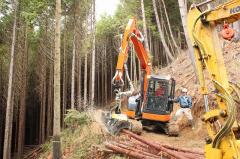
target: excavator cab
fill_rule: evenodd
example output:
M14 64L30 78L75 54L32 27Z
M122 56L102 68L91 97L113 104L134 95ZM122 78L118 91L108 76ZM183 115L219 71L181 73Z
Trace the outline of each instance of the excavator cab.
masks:
M173 102L169 101L169 98L174 99L175 85L175 80L169 76L159 75L152 75L148 81L148 86L146 94L146 99L145 99L139 94L138 94L134 96L130 96L128 100L128 117L132 118L136 118L141 117L144 115L146 119L163 122L160 118L158 118L153 117L160 114L163 118L166 114L168 118L168 115L172 112L173 108ZM165 123L166 119L166 118L162 119ZM143 103L143 109L140 108ZM132 114L136 114L133 117ZM152 113L152 117L151 119L151 115ZM147 113L147 118L146 116Z
M126 113L127 117L130 118L140 120L142 125L147 127L150 126L154 126L155 128L164 130L167 134L175 136L179 135L178 134L178 127L175 123L170 123L170 115L173 109L173 102L168 99L174 99L175 87L175 80L169 76L161 75L151 75L149 79L148 80L148 85L146 95L144 99L140 94L134 96L130 96L128 100L128 110Z
M162 115L168 115L172 112L173 108L173 102L171 102L168 100L169 98L173 99L174 98L175 84L175 80L171 78L168 76L159 75L155 75L150 77L148 84L148 88L146 98L146 104L143 110L143 113L157 114Z

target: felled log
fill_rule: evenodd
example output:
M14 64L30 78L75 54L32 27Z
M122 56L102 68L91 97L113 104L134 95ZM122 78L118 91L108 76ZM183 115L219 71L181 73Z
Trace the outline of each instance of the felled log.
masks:
M129 131L124 129L124 130L121 131L123 132L140 141L160 151L162 151L168 154L170 158L171 157L175 157L177 159L189 159L188 157L182 156L181 156L177 153L175 152L177 151L173 151L163 147L164 146L158 145L156 144L146 140L135 134Z
M118 152L122 154L124 154L130 157L133 157L139 159L159 159L157 158L156 158L148 156L141 154L137 153L139 152L133 152L135 151L125 149L114 145L109 143L106 143L105 146L110 149L114 151Z

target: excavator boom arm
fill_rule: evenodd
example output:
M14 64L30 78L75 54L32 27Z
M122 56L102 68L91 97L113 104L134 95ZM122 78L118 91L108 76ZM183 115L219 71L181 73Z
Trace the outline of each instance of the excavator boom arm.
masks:
M218 24L231 23L240 19L240 0L231 0L213 9L209 8L207 11L202 11L199 9L199 5L192 5L188 14L188 30L194 49L194 53L197 66L198 75L201 87L201 91L204 96L205 102L205 108L206 112L202 118L205 123L207 127L208 135L205 148L206 154L206 159L213 159L211 158L219 159L240 158L239 141L234 134L236 129L239 129L236 126L236 107L232 96L230 95L232 90L228 80L226 68L224 62L222 47L219 38L219 34L216 29ZM208 71L210 77L215 88L216 99L218 104L218 108L210 110L209 109L207 98L208 91L205 83L204 68ZM218 122L223 121L219 130L214 129L214 123ZM212 1L207 1L208 3Z
M126 63L128 56L129 45L129 41L131 41L132 42L138 58L140 62L141 68L144 72L145 70L144 77L143 76L144 80L143 86L144 96L145 96L147 89L147 84L148 80L147 79L151 72L151 64L149 61L148 54L144 47L143 42L143 37L140 31L137 29L136 24L136 19L132 18L134 19L130 19L125 29L125 30L122 41L119 55L118 56L117 66L116 69L116 73L112 81L113 83L114 84L124 80L122 80L122 78L124 71L124 64Z
M208 14L206 16L206 21L211 22L209 21L214 21L216 23L222 23L224 21L230 23L232 23L240 19L240 1L236 0L232 0L232 1L227 2L221 5L220 5L213 10Z

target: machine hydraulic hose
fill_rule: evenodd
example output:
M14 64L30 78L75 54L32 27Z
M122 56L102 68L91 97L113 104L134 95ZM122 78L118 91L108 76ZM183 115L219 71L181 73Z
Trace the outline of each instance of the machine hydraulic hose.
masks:
M219 148L220 143L223 137L227 135L227 134L231 132L231 129L235 121L236 117L236 107L233 98L228 92L219 82L212 80L213 83L225 93L221 94L215 94L219 97L225 101L226 101L227 111L227 118L224 124L214 137L212 147L215 148ZM198 21L205 15L212 10L207 10L199 15L194 22L193 28L192 31L192 35L194 39L195 43L195 47L197 47L202 51L198 52L200 53L200 57L202 57L202 61L205 65L207 67L206 61L203 59L206 55L206 53L205 48L204 48L202 43L198 39L195 33L195 28Z

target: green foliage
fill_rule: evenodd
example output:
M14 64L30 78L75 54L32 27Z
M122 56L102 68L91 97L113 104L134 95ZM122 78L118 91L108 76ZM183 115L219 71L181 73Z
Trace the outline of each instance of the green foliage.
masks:
M115 16L118 21L118 23L119 21L121 26L124 22L125 25L128 20L129 19L134 17L140 20L142 18L138 17L141 15L141 9L140 0L133 1L131 0L121 0L121 2L117 9Z
M42 148L44 152L49 151L52 149L52 145L51 141L47 141L49 142L45 142L42 146Z
M10 5L9 4L11 3L5 0L0 0L0 13L4 15L5 15L9 14L7 13L10 12L10 6L9 8Z
M104 37L113 35L114 36L118 34L123 33L123 31L129 19L134 17L137 18L138 28L141 30L143 30L142 14L140 0L133 1L131 0L121 0L119 5L118 6L115 14L113 17L106 14L102 16L100 20L97 24L97 35L101 37L101 36ZM180 30L182 30L182 27L180 14L178 6L178 1L174 0L165 0L165 3L172 29L174 33L176 33ZM156 37L159 37L156 24L155 16L153 10L152 0L145 0L144 3L147 26L150 30L152 35ZM162 7L162 11L164 12L164 10Z
M86 113L84 112L80 112L76 110L72 109L68 110L68 111L64 119L65 124L70 127L73 128L86 124L90 121L90 119Z
M76 147L73 154L70 158L73 159L85 158L88 155L89 151L89 150L93 144L98 144L102 143L102 135L97 135L91 132L90 131L89 135L85 136L85 138L83 138L81 142L77 143L75 147Z
M1 0L0 3L0 8L2 8L2 7L4 3L5 2Z
M2 10L4 5L4 2L1 0L0 3L0 10Z
M97 27L96 32L97 36L99 37L103 37L112 36L115 31L116 33L117 27L115 21L115 19L112 19L114 18L108 15L104 15L100 18L102 19L97 23L96 29Z
M70 127L65 129L61 132L61 139L62 143L61 147L62 149L62 153L66 148L73 147L74 147L73 158L76 158L76 156L82 156L82 157L86 156L90 146L93 144L98 144L102 141L102 137L99 135L97 135L90 131L84 132L84 130L89 130L90 128L89 126L92 122L86 112L79 112L75 110L68 110L68 112L65 117L64 122ZM43 154L41 154L40 159L45 159L51 153L52 149L52 141L49 141L42 145L43 150ZM74 131L72 131L72 129L71 125L75 125L73 124L78 123L78 127L75 127Z
M0 60L2 63L2 67L6 68L3 70L7 70L7 66L9 65L9 59L7 59L5 58L9 52L9 47L8 49L9 46L5 44L0 44Z
M0 37L0 39L2 39L6 30L8 28L12 28L12 15L10 14L11 15L6 15L1 18L0 21L0 34L2 34L3 36Z
M116 36L117 35L122 34L129 19L134 17L138 19L138 24L140 28L142 26L142 22L140 17L138 16L141 15L141 11L140 0L133 1L131 0L121 0L121 1L117 8L116 12L114 16L110 16L106 14L102 15L100 20L97 23L96 29L97 28L96 32L98 37L103 37L103 38Z
M87 148L91 147L89 145L89 143L99 143L96 138L99 136L90 134L88 135L84 138L80 140L80 135L85 128L89 126L86 125L82 125L82 127L77 128L73 133L70 128L64 129L61 133L61 139L62 143L61 148L62 148L62 152L67 148L71 147L75 147L75 144L81 144L75 149L76 153L82 153L80 155L82 156L88 152L87 149ZM52 150L52 140L51 140L47 142L46 142L42 145L43 151L43 152L39 158L42 159L44 159L48 157ZM80 154L76 154L78 155ZM76 142L78 143L75 143ZM89 147L86 147L87 146ZM75 155L75 152L74 153Z
M52 4L50 2L52 1L44 0L23 0L21 4L21 15L25 20L28 24L32 24L36 23L38 17L39 19L43 13L48 14L47 10L52 9L53 1Z
M166 9L169 16L169 20L171 24L171 29L172 27L173 32L179 32L177 31L182 30L182 25L180 13L179 8L178 1L174 0L165 0Z

